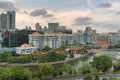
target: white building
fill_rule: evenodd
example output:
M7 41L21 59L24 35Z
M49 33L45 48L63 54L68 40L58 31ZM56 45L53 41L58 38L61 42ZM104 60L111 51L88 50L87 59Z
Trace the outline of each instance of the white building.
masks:
M116 33L108 33L106 34L100 34L96 36L96 42L103 42L116 43L120 42L120 35Z
M16 47L16 54L29 54L35 51L36 49L37 48L33 47L29 44L25 44L27 43L24 44L19 47Z
M36 48L40 48L41 49L45 47L47 45L54 49L58 48L62 45L74 45L76 41L75 42L76 38L76 35L74 34L70 34L56 33L52 33L54 32L49 33L41 34L37 32L35 32L29 35L29 44L33 44Z

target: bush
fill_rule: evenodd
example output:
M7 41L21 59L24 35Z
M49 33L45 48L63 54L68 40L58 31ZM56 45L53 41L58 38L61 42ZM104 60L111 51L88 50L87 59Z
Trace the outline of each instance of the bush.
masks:
M79 72L83 74L86 74L91 73L91 65L87 63L85 63L79 68Z

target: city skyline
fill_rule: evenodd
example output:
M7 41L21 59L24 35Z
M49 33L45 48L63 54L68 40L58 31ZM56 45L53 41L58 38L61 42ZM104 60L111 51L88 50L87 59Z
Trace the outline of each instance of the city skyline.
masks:
M10 10L15 10L16 12L16 28L22 29L26 27L24 26L31 26L33 30L34 28L36 23L38 22L44 27L45 25L46 27L48 22L58 22L62 25L64 25L68 27L66 28L71 28L75 32L80 29L84 30L85 28L85 27L89 26L93 28L93 29L97 29L98 32L112 32L116 31L120 29L120 18L119 20L120 12L119 10L120 2L119 0L98 0L60 0L61 1L56 0L52 1L53 0L30 0L32 1L24 0L11 0L3 1L5 0L1 1L0 2L0 12L3 13Z

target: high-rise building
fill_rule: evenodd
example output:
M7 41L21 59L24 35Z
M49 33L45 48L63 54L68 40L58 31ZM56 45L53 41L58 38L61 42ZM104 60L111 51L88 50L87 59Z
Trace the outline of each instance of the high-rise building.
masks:
M97 31L96 30L92 30L92 33L95 34L96 34Z
M92 34L92 31L91 27L86 27L86 32L90 34Z
M77 33L83 33L83 31L82 30L78 30Z
M118 34L120 34L120 30L118 30Z
M0 16L0 29L7 29L7 14L2 13Z
M28 35L36 31L34 30L22 30L18 31L7 31L3 33L4 41L3 46L6 47L14 47L19 46L25 43L28 43L29 39L28 41ZM40 30L39 32L41 33Z
M35 25L35 29L38 31L41 30L41 27L39 23L36 23Z
M15 29L15 11L8 11L7 14L2 13L0 16L0 28L1 30L8 29Z
M3 41L3 37L1 32L0 34L0 50L2 47Z
M58 29L59 25L59 23L48 23L48 26L49 30L53 30L53 31Z
M7 29L15 29L15 11L8 11L7 14Z

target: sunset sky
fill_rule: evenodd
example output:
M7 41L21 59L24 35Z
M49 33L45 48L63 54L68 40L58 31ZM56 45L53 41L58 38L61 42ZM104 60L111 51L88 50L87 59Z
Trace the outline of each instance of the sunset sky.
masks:
M74 33L75 32L79 29L84 30L86 26L89 26L93 28L93 29L97 29L98 32L108 32L118 31L116 30L120 29L120 0L0 0L0 13L4 13L7 11L11 10L15 10L16 12L16 27L20 29L26 28L24 27L27 26L31 26L33 30L34 28L35 23L39 22L43 28L45 25L46 27L48 22L59 22L61 26L62 25L67 26L67 28L73 29Z

